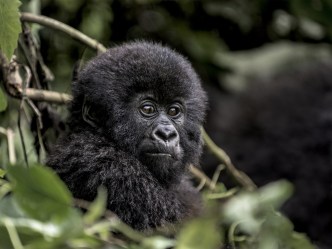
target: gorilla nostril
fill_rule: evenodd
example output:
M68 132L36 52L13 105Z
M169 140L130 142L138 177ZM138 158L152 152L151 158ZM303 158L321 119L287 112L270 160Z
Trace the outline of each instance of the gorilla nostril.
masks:
M178 135L176 131L173 127L157 127L153 133L153 137L157 140L161 140L165 142L170 142L174 140L178 137Z

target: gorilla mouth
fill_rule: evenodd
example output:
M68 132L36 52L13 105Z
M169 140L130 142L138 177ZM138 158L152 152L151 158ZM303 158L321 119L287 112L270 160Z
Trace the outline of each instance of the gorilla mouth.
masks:
M166 146L160 143L157 143L145 140L145 141L138 146L138 153L140 158L144 160L144 158L148 160L159 161L179 160L181 156L181 155L178 151L181 149L177 146Z
M151 153L153 152L149 152L145 153L146 155L154 157L168 157L173 158L173 156L171 154L167 153L157 152L157 153L155 152Z

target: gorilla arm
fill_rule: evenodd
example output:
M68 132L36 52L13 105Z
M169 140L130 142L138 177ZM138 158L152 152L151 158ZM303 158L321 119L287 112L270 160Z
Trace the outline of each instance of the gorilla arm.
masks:
M97 188L101 185L106 186L108 193L108 203L107 207L116 214L125 222L136 229L143 230L152 227L162 226L169 223L173 223L195 215L200 211L200 198L198 193L189 185L187 180L183 176L180 184L177 183L173 189L164 187L151 173L148 169L135 158L121 151L117 151L113 144L101 137L94 134L90 131L84 131L79 133L73 133L63 139L55 148L52 155L48 159L47 164L53 168L67 185L75 197L91 201L96 196Z

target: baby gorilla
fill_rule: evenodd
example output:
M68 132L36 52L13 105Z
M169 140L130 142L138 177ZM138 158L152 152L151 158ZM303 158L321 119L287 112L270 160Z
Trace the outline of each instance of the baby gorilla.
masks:
M79 74L72 88L73 100L70 106L69 132L59 140L48 157L47 164L55 170L73 193L74 197L92 201L96 197L97 189L100 185L106 186L108 193L107 208L115 213L125 222L135 228L142 230L177 222L198 214L201 208L201 200L199 194L191 185L187 177L188 166L197 164L201 153L202 141L200 130L205 115L207 98L201 86L200 80L188 61L179 54L166 47L146 42L132 42L113 48L91 60Z

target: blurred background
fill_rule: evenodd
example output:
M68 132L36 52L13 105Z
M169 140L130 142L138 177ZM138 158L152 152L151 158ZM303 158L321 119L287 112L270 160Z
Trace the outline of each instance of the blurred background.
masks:
M210 100L210 108L205 127L210 136L230 155L236 166L248 174L259 186L278 179L289 179L295 186L294 196L286 204L282 211L294 221L296 230L308 233L311 239L322 248L332 248L332 110L332 69L331 52L332 30L332 0L172 0L74 0L23 0L22 11L45 15L65 23L81 31L109 47L136 39L143 39L159 42L169 46L188 57L201 77ZM87 59L95 55L95 52L59 32L33 24L32 29L38 40L45 63L55 75L54 81L49 84L53 90L69 93L74 65L81 59ZM218 161L205 151L201 164L205 172L211 176L218 165ZM3 120L1 125L7 127L18 121L14 117L16 113L0 114L12 117ZM232 182L224 173L220 179L231 187Z
M237 91L245 87L246 80L255 75L268 74L307 59L311 60L330 56L329 44L332 36L332 3L328 0L255 0L251 1L239 0L176 0L172 1L154 0L77 0L68 2L64 0L24 0L22 10L45 15L61 21L77 29L98 40L108 47L118 44L124 41L136 39L145 39L161 42L174 48L188 57L199 72L205 84L214 86L223 91ZM68 37L49 29L41 29L39 33L42 50L45 55L46 64L50 67L56 76L55 85L67 84L70 80L71 69L73 64L81 58L86 49Z

